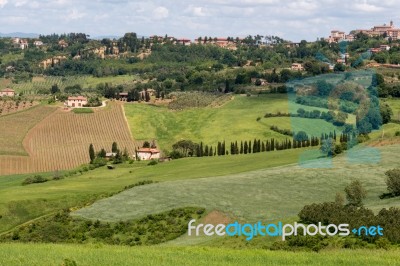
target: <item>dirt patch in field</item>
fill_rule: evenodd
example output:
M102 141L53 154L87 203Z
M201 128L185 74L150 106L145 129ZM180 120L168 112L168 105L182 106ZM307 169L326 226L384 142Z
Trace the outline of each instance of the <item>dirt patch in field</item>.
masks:
M372 142L368 144L368 146L373 147L378 147L391 145L400 144L400 138L393 138L395 139L391 139L377 140Z
M225 225L233 221L232 220L232 219L221 211L214 210L207 214L208 215L204 217L203 223L206 224L211 224L215 225L220 224L225 224Z

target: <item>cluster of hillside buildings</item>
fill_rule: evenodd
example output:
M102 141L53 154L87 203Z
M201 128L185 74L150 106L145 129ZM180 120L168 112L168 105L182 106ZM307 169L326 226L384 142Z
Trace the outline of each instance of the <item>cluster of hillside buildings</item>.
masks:
M389 25L386 24L380 25L375 26L370 29L360 29L354 30L347 34L345 32L337 30L333 30L332 29L331 34L328 38L324 39L330 43L337 43L343 41L350 41L350 42L354 40L356 34L361 33L365 34L370 37L381 36L385 37L386 38L391 38L392 40L396 40L400 38L400 28L395 28L393 21L390 21Z

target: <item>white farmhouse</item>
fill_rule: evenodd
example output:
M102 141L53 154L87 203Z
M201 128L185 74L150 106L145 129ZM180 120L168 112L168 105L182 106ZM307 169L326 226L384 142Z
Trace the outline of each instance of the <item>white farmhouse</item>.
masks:
M88 101L86 97L82 96L70 96L72 97L68 97L67 104L68 107L75 108L79 108L85 106L83 105L87 105Z
M158 149L152 148L140 148L136 153L136 158L142 160L146 160L159 159L160 157L160 152Z

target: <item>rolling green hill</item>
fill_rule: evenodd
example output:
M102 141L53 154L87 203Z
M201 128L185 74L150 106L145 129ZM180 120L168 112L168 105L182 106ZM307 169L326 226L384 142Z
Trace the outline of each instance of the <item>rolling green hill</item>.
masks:
M326 159L319 159L305 167L312 167L313 169L302 167L297 164L222 176L197 179L170 181L137 187L106 199L98 201L90 206L76 211L74 215L90 219L98 219L106 221L112 221L127 220L184 206L199 206L211 210L215 209L225 212L234 217L247 221L282 219L295 216L305 204L334 200L336 192L343 192L345 186L349 184L354 178L360 179L368 191L368 195L365 202L366 206L374 210L390 206L400 206L397 199L389 199L381 200L378 196L386 191L385 177L384 172L399 165L397 153L400 146L395 145L378 148L376 156L379 162L363 164L349 160L348 154L344 154L335 158L330 168L318 168L326 165ZM352 159L358 159L365 155L365 150L360 150ZM280 156L284 154L271 153L266 155L265 160L267 161L273 156Z
M282 129L291 129L297 131L297 127L292 129L291 125L297 125L300 120L302 124L299 128L304 129L311 133L316 132L315 136L319 136L323 131L328 133L334 129L338 132L341 130L331 124L319 119L311 119L280 117L276 118L264 118L265 113L288 113L288 100L286 95L272 94L248 97L239 95L234 96L234 99L222 106L217 108L197 108L187 109L180 111L174 111L170 110L166 107L155 106L143 104L125 104L125 113L134 138L139 140L148 139L156 139L161 148L165 150L171 150L172 144L183 139L189 139L196 142L203 141L204 144L212 145L216 145L218 141L225 141L228 143L231 141L251 140L258 138L265 140L272 138L283 140L289 137L268 129L271 125L275 125ZM307 110L319 110L328 111L325 109L305 106L293 103L290 103L291 109L296 110L300 108Z
M32 174L5 176L0 176L0 229L1 233L18 225L46 214L50 214L58 210L71 207L81 206L100 198L109 196L121 190L126 186L145 180L162 181L210 177L238 173L293 163L297 162L299 153L305 150L285 150L272 153L262 153L232 156L213 157L191 158L176 160L154 166L147 166L147 162L143 161L131 164L117 165L115 169L111 171L104 167L60 180L26 186L20 185L25 178L33 176ZM46 173L42 176L52 179L55 173Z

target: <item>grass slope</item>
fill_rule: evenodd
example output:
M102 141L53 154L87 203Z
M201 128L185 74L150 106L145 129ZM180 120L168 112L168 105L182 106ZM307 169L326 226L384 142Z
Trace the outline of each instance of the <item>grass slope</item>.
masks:
M365 202L366 206L376 210L383 207L394 206L399 206L398 199L390 199L380 200L379 195L386 191L384 172L399 165L398 160L398 144L377 149L373 152L368 153L363 149L354 154L345 154L334 159L330 168L323 168L331 163L324 158L313 162L305 167L318 167L313 169L306 168L298 165L284 166L274 168L217 177L165 182L138 187L125 191L110 198L98 201L90 206L76 211L74 215L86 218L110 221L127 220L140 217L147 214L160 212L175 208L187 206L200 206L209 210L216 209L230 214L240 219L254 222L260 220L282 219L295 216L305 204L334 200L335 192L343 192L345 186L349 184L353 178L359 178L365 186L369 194ZM371 160L373 155L379 162L361 163L356 161L362 159ZM266 154L266 160L274 156L280 156L279 152Z
M288 137L268 129L271 124L275 123L275 125L285 130L281 125L282 121L287 129L291 129L290 125L296 125L296 119L290 122L290 118L285 118L267 119L263 118L266 113L288 113L288 100L286 95L272 94L249 97L237 95L233 100L218 108L198 108L188 109L181 111L174 111L170 110L166 107L161 107L142 104L125 104L125 111L130 128L135 139L157 139L158 142L162 149L170 150L172 145L176 142L182 139L189 139L195 141L202 141L206 144L211 145L216 145L218 141L227 141L229 146L229 141L251 140L258 138L265 140L272 138L283 140ZM306 126L309 131L316 130L319 134L319 131L327 129L331 130L335 128L324 121L315 119L307 121ZM327 110L320 108L303 106L294 103L290 103L290 108L294 110L301 108L308 110ZM261 121L256 121L259 116ZM295 131L299 131L296 126ZM302 119L303 122L308 119Z
M115 170L109 170L102 168L61 180L26 186L21 186L22 180L33 175L29 174L20 175L0 176L0 221L0 232L3 232L37 217L48 214L61 209L81 205L97 198L101 195L105 196L119 191L125 187L143 180L162 181L188 179L225 175L293 163L297 161L299 150L288 151L269 153L262 153L237 156L190 158L177 160L152 166L147 166L147 161L137 162L131 165L117 165ZM46 173L45 177L52 178L53 173Z
M400 259L400 253L398 249L388 251L384 250L339 250L325 251L317 253L256 250L237 250L218 248L187 248L134 247L134 248L119 246L87 245L62 245L40 244L0 244L0 264L9 266L20 265L42 266L53 265L69 265L65 262L74 262L78 265L105 265L109 266L136 265L250 265L353 265L396 265Z

